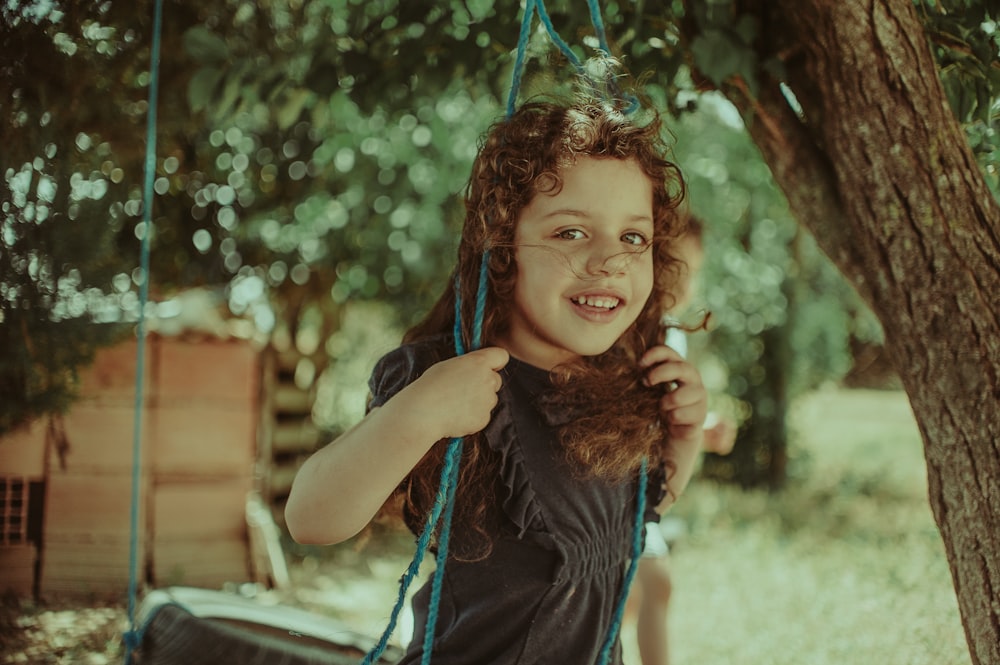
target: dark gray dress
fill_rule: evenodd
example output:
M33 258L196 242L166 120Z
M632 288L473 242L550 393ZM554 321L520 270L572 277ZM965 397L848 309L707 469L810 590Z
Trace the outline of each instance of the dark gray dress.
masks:
M550 385L547 372L512 358L502 373L504 381L491 422L485 432L487 443L500 457L501 469L497 496L502 500L500 535L487 559L468 563L450 558L446 565L432 656L433 665L595 664L604 643L622 587L631 550L637 487L635 481L616 484L575 477L558 446L555 431L537 399ZM453 355L448 338L402 346L384 357L375 368L370 384L374 406L383 404L436 361ZM413 598L417 631L401 664L420 663L430 591L429 581ZM621 645L616 641L610 663L621 663ZM461 542L462 534L452 530L451 542Z

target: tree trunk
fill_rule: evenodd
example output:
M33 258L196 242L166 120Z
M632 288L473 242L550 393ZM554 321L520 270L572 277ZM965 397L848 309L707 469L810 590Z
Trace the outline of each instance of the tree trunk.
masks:
M872 307L886 331L886 349L910 399L923 438L932 510L944 542L972 659L976 665L1000 664L1000 305L1000 213L958 123L950 110L923 30L911 0L749 0L741 9L758 20L758 62L777 57L784 66L783 80L802 108L793 110L774 79L760 69L760 85L752 95L749 86L737 83L725 91L743 112L751 132L796 215Z

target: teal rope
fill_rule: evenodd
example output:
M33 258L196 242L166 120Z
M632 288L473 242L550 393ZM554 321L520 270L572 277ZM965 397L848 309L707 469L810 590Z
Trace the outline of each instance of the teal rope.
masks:
M617 640L620 629L626 602L637 571L638 564L642 554L643 543L642 538L643 532L648 480L648 464L647 459L643 457L639 477L637 502L633 530L632 557L623 583L623 587L598 661L600 665L608 663L612 649Z
M433 579L424 636L421 665L430 665L431 661L445 567L447 560L453 511L455 502L456 489L458 482L463 441L460 436L451 440L445 459L445 466L441 475L447 479L438 495L443 497L445 508L442 518L442 526L438 541L438 550L436 558L436 567Z
M441 524L437 553L422 647L421 665L430 665L449 545L452 519L460 468L463 439L457 436L451 440L445 455L435 501L418 541L414 557L400 581L400 588L388 624L379 641L362 661L363 665L371 665L381 657L395 628L408 590L428 549L431 536L440 520ZM507 117L513 115L520 86L533 15L537 12L550 38L579 72L584 72L583 64L555 29L542 0L527 0L522 18L507 107ZM631 561L601 656L600 664L606 663L620 630L624 607L642 549L642 534L647 478L646 460L642 462ZM482 257L476 296L471 345L473 351L480 348L488 282L489 251L485 250ZM455 310L453 332L456 356L466 353L463 341L460 280L457 276L453 286L455 294ZM595 0L588 0L592 19L602 50L610 54L602 19Z
M522 76L527 43L529 39L531 25L533 16L536 10L536 0L527 0L522 20L513 71L511 88L509 92L506 114L508 118L512 116L515 110L517 94L519 89Z
M452 439L446 454L434 503L416 544L416 551L406 571L400 581L400 586L395 603L391 612L389 623L377 643L364 658L361 665L371 665L379 660L387 647L388 641L395 629L409 588L416 576L427 551L431 537L447 504L450 491L452 471L456 466L456 458L460 453L455 451L457 441L461 443L461 439ZM456 293L454 335L456 355L463 355L465 351L462 340L460 282L457 275L453 286ZM433 634L429 619L425 631ZM433 612L436 620L436 606Z
M488 266L490 251L485 249L481 262L476 299L476 305L474 313L472 347L474 351L482 347L482 330L483 320L485 312L486 298L488 288Z
M157 104L158 100L160 47L162 28L162 0L155 0L154 7L153 33L150 57L150 85L148 99L143 206L144 232L141 239L140 259L139 308L137 331L137 361L134 409L132 479L130 518L128 605L128 617L130 629L125 635L125 665L131 664L133 651L141 645L142 632L137 632L135 625L135 608L137 592L138 564L138 514L141 459L141 427L143 404L143 385L146 335L145 330L145 309L148 298L148 290L150 265L150 238L152 234L152 211L156 157Z
M408 590L428 549L431 535L444 513L440 535L426 623L421 665L430 665L444 571L446 564L451 525L463 443L462 438L453 438L446 452L438 491L431 513L418 540L415 555L400 582L400 588L391 614L389 623L375 647L366 656L362 665L371 665L384 653L390 636L395 629ZM512 114L517 95L535 1L528 0L521 27L514 69L514 77L508 101L508 116ZM474 317L472 346L473 350L481 348L481 333L487 288L488 250L484 255L481 264ZM465 355L462 326L460 280L456 277L453 287L456 295L453 333L456 355Z
M611 54L610 48L608 44L606 32L599 6L597 0L588 0L588 5L593 25L599 41L599 47L607 55Z
M558 34L544 5L544 0L536 0L536 10L550 38L580 74L587 78L586 68L570 47ZM610 56L611 52L597 0L587 0L592 22L599 41L599 47L606 55ZM638 110L640 106L639 100L635 95L629 94L622 95L613 82L611 82L612 96L619 96L628 101L628 105L622 110L626 114L631 114ZM511 97L508 103L508 116L513 113L513 99L514 91L512 90Z
M556 30L549 16L545 7L544 0L537 0L537 11L540 19L545 27L550 38L553 42L566 57L578 72L584 72L583 64L570 47L561 37Z
M440 486L432 509L426 520L425 525L417 541L416 553L400 581L400 588L391 614L389 623L379 640L361 662L365 665L371 665L377 662L387 647L389 639L397 624L399 615L405 602L405 596L412 582L418 573L420 565L429 546L430 539L439 520L446 502L445 498L450 472L449 460L452 456L446 455L445 466L442 470Z
M465 351L463 340L461 305L460 279L457 274L453 284L453 288L455 295L455 299L453 332L454 344L457 355L463 355Z
M452 438L445 456L435 501L417 543L414 556L400 581L400 588L387 626L379 640L362 661L363 665L371 665L379 660L387 647L388 641L395 629L409 588L415 578L428 549L431 537L439 521L442 521L428 613L425 628L425 636L422 664L428 665L430 661L450 536L450 529L458 478L463 441L461 437ZM481 264L473 325L472 350L481 348L481 333L487 289L488 250ZM456 355L464 355L466 351L462 339L460 282L457 276L453 287L456 293L454 335Z
M452 518L459 476L463 439L457 437L452 439L447 450L442 475L442 486L439 490L436 505L443 500L445 506L441 521L435 572L433 577L424 637L421 664L430 665L440 602L440 598L449 547ZM474 313L471 349L476 350L482 347L482 325L484 316L488 282L488 265L489 251L486 250L481 261ZM460 333L461 325L461 300L458 281L456 278L456 332ZM457 355L462 355L464 349L461 340L461 334L456 334L455 345Z
M611 56L611 50L607 38L606 30L598 3L598 0L588 0L588 5L591 17L591 20L598 38L600 48L606 56ZM628 100L628 105L623 109L623 113L629 115L637 111L640 106L640 101L636 96L630 93L624 94L618 89L617 85L612 82L612 90L614 94Z

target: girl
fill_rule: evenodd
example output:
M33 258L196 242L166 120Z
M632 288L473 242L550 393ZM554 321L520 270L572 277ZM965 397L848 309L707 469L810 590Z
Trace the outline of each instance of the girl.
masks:
M454 355L455 292L449 287L425 319L405 335L403 346L381 359L372 374L370 411L359 424L313 455L298 472L285 510L290 535L302 543L332 543L347 539L362 529L391 495L399 498L407 524L417 533L433 503L447 438L466 437L432 655L433 664L594 663L605 639L630 558L638 472L644 457L650 461L652 500L662 511L684 491L701 441L707 397L698 372L677 353L660 343L662 307L674 273L667 245L680 229L675 210L683 186L677 168L665 158L658 120L639 125L605 102L579 101L570 105L530 102L490 130L475 162L466 194L466 216L454 278L461 295L464 348L470 348L481 261L487 260L488 289L480 350ZM417 629L403 663L420 662L430 592L426 586L413 599ZM616 643L611 662L620 663L620 644Z

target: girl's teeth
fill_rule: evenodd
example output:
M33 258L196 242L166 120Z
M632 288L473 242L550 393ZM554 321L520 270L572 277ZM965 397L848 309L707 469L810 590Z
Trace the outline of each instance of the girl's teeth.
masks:
M609 309L616 307L620 302L618 298L608 297L579 297L574 300L578 304Z

